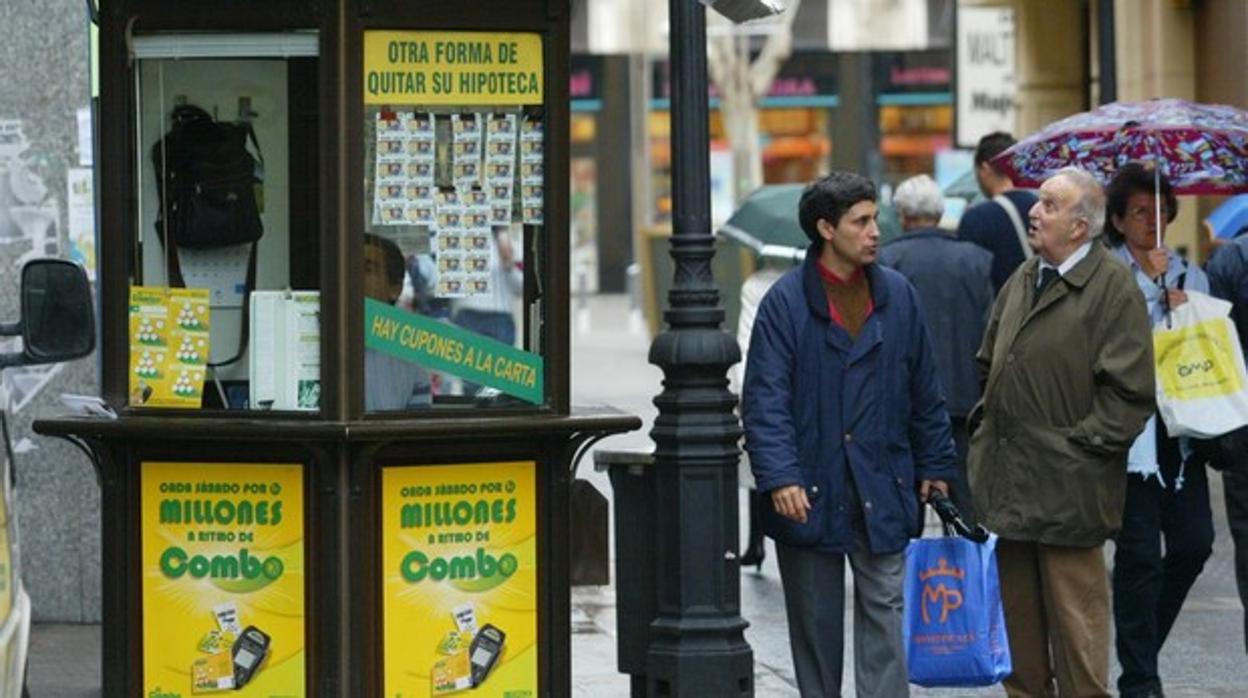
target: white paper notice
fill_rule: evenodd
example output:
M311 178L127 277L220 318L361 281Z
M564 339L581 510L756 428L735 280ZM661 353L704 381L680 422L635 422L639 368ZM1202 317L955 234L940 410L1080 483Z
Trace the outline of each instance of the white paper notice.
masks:
M77 110L77 124L79 164L83 167L93 167L93 135L92 116L90 107L82 107Z
M68 237L70 245L70 259L82 265L86 271L89 279L94 281L96 277L96 250L93 181L93 170L86 168L71 168L67 171L68 207Z

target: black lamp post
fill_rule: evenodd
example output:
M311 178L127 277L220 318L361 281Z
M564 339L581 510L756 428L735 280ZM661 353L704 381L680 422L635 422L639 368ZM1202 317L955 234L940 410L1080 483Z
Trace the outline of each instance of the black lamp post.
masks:
M657 497L656 573L659 611L651 627L646 669L648 696L753 696L753 654L743 635L748 624L740 615L737 467L741 429L734 411L736 397L728 390L727 369L741 359L737 342L720 328L724 317L711 268L714 245L710 219L708 107L705 8L694 0L669 0L670 40L673 225L671 254L675 262L674 281L664 318L668 326L652 343L648 361L664 370L663 391L654 399L659 412L652 430ZM777 8L758 0L714 0L707 3L736 21L773 14Z

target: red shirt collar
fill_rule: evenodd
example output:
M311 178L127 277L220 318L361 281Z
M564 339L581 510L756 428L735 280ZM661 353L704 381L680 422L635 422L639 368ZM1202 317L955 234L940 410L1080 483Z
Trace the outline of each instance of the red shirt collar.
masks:
M858 281L864 273L864 267L858 267L848 278L844 279L828 268L819 260L816 266L820 276L825 283L836 285L847 285Z

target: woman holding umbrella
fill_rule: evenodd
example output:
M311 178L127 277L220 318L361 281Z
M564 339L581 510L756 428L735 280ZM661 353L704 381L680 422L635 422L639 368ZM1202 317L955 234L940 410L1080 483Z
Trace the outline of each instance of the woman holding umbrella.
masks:
M1117 654L1124 672L1117 683L1122 697L1163 696L1158 671L1158 654L1191 588L1212 552L1213 531L1207 477L1201 460L1193 459L1193 443L1187 437L1170 437L1162 420L1155 413L1129 451L1127 492L1121 532L1117 536L1112 581ZM1190 265L1163 244L1166 225L1174 220L1178 203L1169 180L1135 161L1122 167L1107 187L1107 243L1133 271L1154 323L1162 322L1168 310L1187 302L1186 290L1209 293L1208 279L1198 266ZM1165 553L1163 558L1160 544L1163 537Z

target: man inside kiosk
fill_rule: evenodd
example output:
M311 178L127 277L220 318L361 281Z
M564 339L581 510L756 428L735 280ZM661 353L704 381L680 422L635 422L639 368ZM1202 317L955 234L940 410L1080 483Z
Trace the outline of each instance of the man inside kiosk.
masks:
M431 406L431 383L428 371L420 366L372 348L365 348L365 393L366 409L370 411L406 410ZM367 297L392 305L396 304L403 290L406 267L401 250L393 240L370 233L364 233L364 292Z

